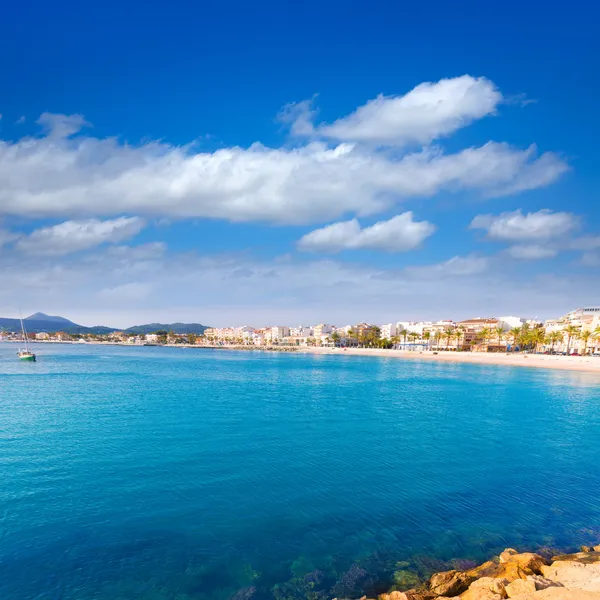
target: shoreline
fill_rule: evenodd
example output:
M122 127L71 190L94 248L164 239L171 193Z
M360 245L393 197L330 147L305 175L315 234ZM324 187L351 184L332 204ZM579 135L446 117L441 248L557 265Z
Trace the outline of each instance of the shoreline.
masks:
M600 545L581 547L581 551L571 554L520 552L512 548L507 548L499 555L476 567L464 570L453 569L432 574L426 583L407 589L407 585L395 586L390 592L378 595L379 600L503 600L507 598L517 600L600 600ZM407 572L397 571L402 574Z
M33 344L53 344L113 346L134 348L161 347L195 349L230 350L253 352L274 352L336 356L365 356L411 360L419 360L442 363L458 363L484 365L538 368L593 373L600 373L600 356L570 356L518 353L512 354L500 353L439 351L436 355L433 351L413 351L371 348L306 347L292 346L213 346L181 344L151 345L147 346L107 342L88 342L84 344L71 341L34 341ZM6 339L3 343L18 343Z
M600 373L600 357L586 356L575 356L545 355L517 353L516 354L472 352L447 352L441 351L436 354L430 351L417 352L413 351L360 348L333 348L312 347L308 348L298 348L298 352L311 354L353 356L369 356L413 360L423 360L444 363L460 363L484 365L496 365L553 369L585 372Z

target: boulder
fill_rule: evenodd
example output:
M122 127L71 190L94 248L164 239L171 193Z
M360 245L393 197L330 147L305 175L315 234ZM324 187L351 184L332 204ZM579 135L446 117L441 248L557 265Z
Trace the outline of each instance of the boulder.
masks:
M551 587L544 590L514 596L511 600L600 600L600 593L578 590L570 590L563 588L555 587Z
M556 561L550 566L543 566L543 576L550 580L561 583L565 588L588 591L592 591L600 593L600 563L584 563L576 561L560 561Z
M506 583L519 579L526 579L528 575L535 574L529 569L524 569L515 561L510 561L502 563L498 563L493 561L489 561L476 568L468 571L467 574L475 579L485 577L506 580Z
M600 552L595 551L593 552L583 552L575 553L571 554L559 555L552 557L552 561L573 561L588 564L600 562Z
M470 588L464 593L460 596L460 600L503 600L504 596L495 593L488 589L484 588L479 588Z
M434 600L432 599L440 600L433 593L421 590L412 589L403 592L397 591L393 591L389 593L379 595L379 600Z
M451 570L432 575L429 581L429 590L437 596L445 596L449 597L456 596L466 591L468 587L476 578L467 573Z
M544 577L540 575L531 575L527 577L527 581L531 581L535 584L536 590L541 590L545 589L549 587L563 587L561 583Z
M509 598L512 598L521 594L525 594L532 593L536 591L536 585L534 581L528 580L518 579L506 585L506 593Z
M516 550L512 548L507 548L499 555L499 559L501 563L509 562L507 561L513 556L518 554L517 550Z
M517 563L524 571L528 570L536 574L541 574L541 567L548 564L548 561L538 554L528 552L522 553L518 553L515 549L509 548L500 553L500 563L502 564Z
M600 545L597 545L593 547L593 551L598 552L600 553Z
M500 596L503 598L507 597L505 586L509 583L507 579L502 578L482 577L471 584L468 591L483 590Z

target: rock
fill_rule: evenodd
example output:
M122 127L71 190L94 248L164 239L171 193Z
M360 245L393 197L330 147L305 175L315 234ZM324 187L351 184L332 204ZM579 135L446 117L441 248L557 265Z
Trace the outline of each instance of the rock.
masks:
M541 574L541 567L548 564L548 561L538 554L526 552L524 553L518 553L513 549L509 548L500 554L500 563L503 564L516 563L524 570L528 570L536 574Z
M528 575L533 575L533 571L521 568L519 564L514 561L510 561L503 563L497 563L493 561L489 561L476 568L468 571L467 574L475 579L487 577L506 580L506 583L519 579L526 579Z
M421 584L421 581L416 573L412 571L402 569L394 572L393 578L396 586L403 590L415 588Z
M387 594L382 594L379 596L379 600L432 600L436 597L431 593L422 591L418 591L413 589L403 592L397 591L393 591Z
M593 547L593 551L598 552L600 553L600 545L597 545Z
M545 589L549 587L563 587L561 583L546 578L540 575L531 575L527 577L527 581L533 581L537 590L541 590Z
M509 561L512 556L516 555L519 553L514 549L510 548L506 548L499 556L500 563L504 563Z
M430 578L429 585L429 589L437 596L448 596L450 597L458 595L466 591L468 587L476 578L466 573L452 570L435 574Z
M600 552L595 551L593 552L582 552L571 554L559 555L552 557L552 561L573 561L588 564L600 562Z
M475 590L485 590L498 595L505 599L506 596L505 586L509 583L507 579L502 578L482 577L471 584L468 591Z
M393 591L387 594L382 594L379 596L379 600L408 600L408 599L407 595L403 592L397 591Z
M242 588L235 593L231 598L231 600L249 600L255 596L257 589L253 586L250 587Z
M588 564L576 561L556 561L550 566L543 566L543 576L550 580L561 583L566 588L579 590L600 592L600 563L590 563Z
M580 548L581 552L590 552L594 551L593 548L594 547L582 545Z
M512 598L521 594L525 594L532 593L536 592L536 585L534 581L528 580L518 579L506 585L506 592L508 597Z
M600 600L600 593L578 590L568 590L564 588L552 587L543 590L514 596L511 600Z

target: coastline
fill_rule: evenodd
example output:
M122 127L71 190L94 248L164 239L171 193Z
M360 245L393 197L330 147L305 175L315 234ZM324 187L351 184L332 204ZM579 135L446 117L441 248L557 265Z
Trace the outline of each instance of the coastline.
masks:
M412 360L424 360L443 363L461 363L485 365L498 365L553 369L586 372L600 373L600 357L521 354L490 353L476 352L469 353L451 352L440 352L436 354L430 351L419 352L398 350L359 348L336 348L309 347L296 349L298 352L305 353L327 355L356 356L372 356Z
M507 598L517 600L600 600L600 544L592 547L584 546L579 553L554 555L550 552L519 552L512 548L507 548L498 556L476 567L465 570L452 570L434 573L425 584L409 589L402 585L398 586L388 593L378 595L380 600L503 600ZM404 575L406 571L398 571Z
M365 356L412 360L422 360L443 363L460 363L486 365L538 368L595 373L600 373L600 356L573 356L530 354L520 353L512 354L500 353L439 351L437 354L431 351L413 351L386 349L360 348L274 346L218 346L179 344L167 344L165 345L152 345L147 347L161 347L195 349L232 350L254 352L279 352L336 356ZM141 348L147 346L139 345L133 345L111 342L97 342L92 341L81 344L71 341L38 341L32 343L39 344L53 344L117 346L133 348ZM5 343L15 343L6 339Z

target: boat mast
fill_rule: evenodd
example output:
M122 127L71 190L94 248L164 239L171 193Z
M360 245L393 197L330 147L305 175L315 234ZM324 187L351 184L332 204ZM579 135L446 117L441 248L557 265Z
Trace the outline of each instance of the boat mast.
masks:
M21 316L20 317L21 325L24 342L25 344L25 349L27 353L29 351L28 348L27 336L23 320Z

